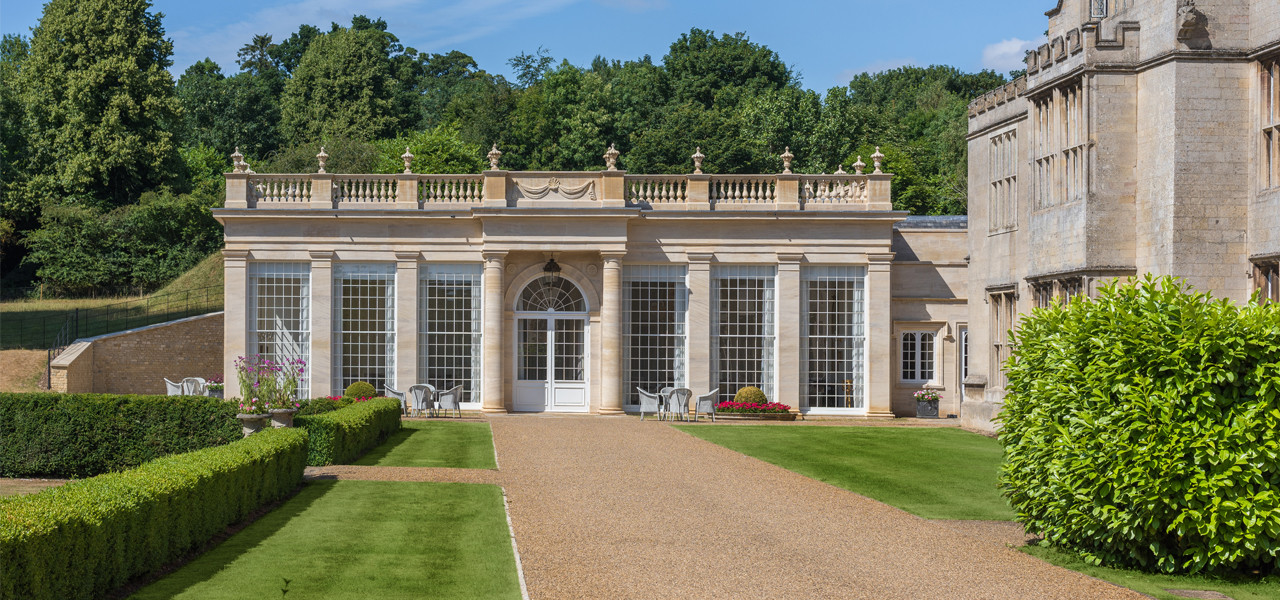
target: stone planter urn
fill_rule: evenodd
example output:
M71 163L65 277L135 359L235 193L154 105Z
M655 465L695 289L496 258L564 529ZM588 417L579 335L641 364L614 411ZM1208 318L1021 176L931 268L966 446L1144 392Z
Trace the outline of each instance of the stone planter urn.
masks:
M916 403L916 416L919 418L938 418L939 412L939 403L936 401L918 401Z
M292 427L294 415L298 412L298 409L273 409L269 410L273 428Z
M262 429L270 415L266 414L256 414L240 413L235 416L241 421L243 437L246 437Z

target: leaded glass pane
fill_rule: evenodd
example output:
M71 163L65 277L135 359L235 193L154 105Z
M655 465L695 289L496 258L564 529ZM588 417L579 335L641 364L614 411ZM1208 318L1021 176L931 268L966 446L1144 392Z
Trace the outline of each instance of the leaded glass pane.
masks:
M333 384L335 393L339 393L351 384L360 381L368 382L380 393L394 380L395 350L395 264L365 264L341 263L334 266L333 305L333 347L334 365Z
M713 269L712 281L714 304L712 312L713 350L716 360L714 366L720 401L731 401L739 388L750 386L759 387L770 400L774 400L775 300L775 271L774 267L740 266L718 266Z
M250 336L254 352L272 360L302 359L310 362L310 265L305 263L250 262L247 269ZM298 398L309 397L310 368L307 368L299 382Z
M806 377L805 401L808 408L839 408L860 409L864 407L865 300L865 267L808 267L803 270L804 328L802 343Z
M688 293L685 281L686 268L682 265L625 265L623 273L623 300L625 315L624 330L625 402L630 405L638 405L637 387L654 392L666 387L684 387L686 383L686 322L688 306Z
M482 351L481 288L483 266L478 264L431 264L420 266L419 273L418 315L418 382L430 384L439 390L447 390L459 385L463 386L462 402L479 402L480 363Z

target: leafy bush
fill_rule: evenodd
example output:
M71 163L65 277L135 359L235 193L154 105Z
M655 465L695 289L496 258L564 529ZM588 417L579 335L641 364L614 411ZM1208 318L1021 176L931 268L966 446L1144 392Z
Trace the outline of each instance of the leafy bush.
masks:
M399 430L401 413L399 400L387 398L375 398L369 401L357 402L335 411L307 416L299 416L294 419L295 426L307 429L309 437L308 464L314 466L347 463L379 444L395 431Z
M344 397L353 399L364 398L372 398L378 395L376 390L373 385L363 381L359 381L353 383L347 387L344 393Z
M0 499L0 581L0 598L57 599L100 598L134 577L149 573L205 542L260 507L286 496L301 483L307 448L306 432L295 429L271 429L227 445L156 459L137 468L78 481L34 495Z
M307 401L299 411L296 416L304 416L335 411L340 408L338 402L331 398L315 398Z
M1275 569L1280 561L1280 306L1238 306L1184 290L1178 279L1147 279L1104 287L1096 301L1075 300L1068 305L1037 310L1022 321L1016 335L999 438L1007 451L999 482L1028 533L1041 534L1050 543L1074 550L1091 563L1136 567L1164 572Z
M737 390L734 397L734 402L741 403L746 403L763 405L768 403L767 397L758 387L748 386Z
M128 395L32 393L0 393L0 476L37 476L84 477L135 467L147 461L167 455L226 444L241 438L240 426L235 418L235 406L215 398Z

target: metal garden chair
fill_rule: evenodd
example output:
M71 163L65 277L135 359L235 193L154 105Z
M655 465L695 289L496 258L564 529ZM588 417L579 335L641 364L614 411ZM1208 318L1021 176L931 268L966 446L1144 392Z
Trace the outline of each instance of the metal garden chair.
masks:
M454 411L457 417L461 417L460 403L462 394L462 386L458 385L446 391L439 393L438 398L439 411Z
M639 396L639 409L642 421L646 412L652 413L660 416L662 409L662 398L657 394L649 392L637 386L636 390Z
M719 387L706 394L701 395L696 398L693 421L696 422L699 414L709 414L713 422L715 421L716 407Z

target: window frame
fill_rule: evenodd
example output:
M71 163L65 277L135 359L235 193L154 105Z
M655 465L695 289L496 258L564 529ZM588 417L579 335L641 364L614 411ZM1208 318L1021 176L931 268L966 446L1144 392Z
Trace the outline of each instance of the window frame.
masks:
M1266 59L1259 60L1259 98L1258 123L1260 152L1259 157L1259 191L1266 191L1280 189L1280 54Z
M906 384L937 384L940 380L941 369L938 361L939 331L935 329L929 329L916 327L900 330L898 337L898 374L899 382ZM924 336L929 336L928 362L929 366L929 377L923 377L925 359ZM908 369L908 360L912 361L910 369L913 375L910 379L906 376ZM910 352L907 348L907 336L912 336Z

